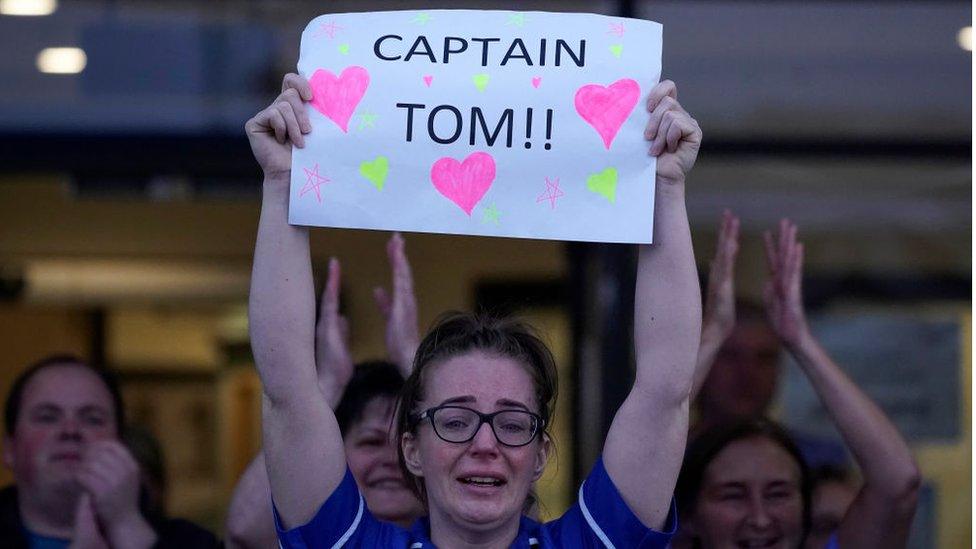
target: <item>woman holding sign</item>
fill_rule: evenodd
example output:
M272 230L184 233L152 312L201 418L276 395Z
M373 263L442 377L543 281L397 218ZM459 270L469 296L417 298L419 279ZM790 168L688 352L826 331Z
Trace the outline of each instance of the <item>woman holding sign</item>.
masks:
M333 412L318 393L315 375L314 338L315 315L307 229L287 224L291 147L302 147L311 126L305 109L312 93L303 77L289 75L276 102L247 122L245 127L255 156L264 171L263 204L256 245L249 307L252 347L264 390L264 444L279 536L283 547L665 547L676 526L672 496L686 440L690 394L701 325L700 295L684 199L685 176L694 164L702 136L697 123L678 104L675 85L667 80L652 88L646 105L651 114L645 135L657 160L655 208L655 244L640 248L635 315L637 372L633 388L613 420L602 455L581 488L578 500L562 518L542 526L521 514L532 483L541 475L551 448L546 430L554 398L554 370L550 353L530 331L516 322L486 320L468 315L447 316L422 340L397 418L401 463L426 505L429 516L407 530L377 521L365 506L344 460L342 438Z

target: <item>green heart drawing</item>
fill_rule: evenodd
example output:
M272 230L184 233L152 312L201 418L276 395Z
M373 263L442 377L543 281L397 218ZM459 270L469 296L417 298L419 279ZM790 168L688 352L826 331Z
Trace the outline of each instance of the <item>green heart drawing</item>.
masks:
M372 183L378 190L382 191L384 187L386 178L389 170L389 162L387 157L383 156L378 156L374 161L364 161L360 163L359 170L360 174Z
M473 81L475 85L480 92L484 91L488 84L489 78L489 74L485 73L473 75Z
M338 50L341 54L346 55L349 53L349 44L342 44L338 46Z
M615 57L620 58L622 54L623 49L623 45L619 44L614 44L616 45L611 45L609 48L611 52Z
M617 170L614 168L608 168L599 173L590 175L587 179L587 188L591 191L603 196L612 204L615 203L615 194L617 183Z

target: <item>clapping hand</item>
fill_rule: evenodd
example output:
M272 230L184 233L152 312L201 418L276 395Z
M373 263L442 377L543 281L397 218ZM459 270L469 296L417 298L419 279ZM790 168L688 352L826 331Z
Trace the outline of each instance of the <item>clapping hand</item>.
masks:
M411 268L405 252L405 243L400 233L394 233L387 245L387 253L392 275L392 295L381 287L374 288L374 296L377 306L386 319L385 343L390 360L398 366L404 377L408 377L412 369L414 355L419 344L418 315Z
M354 364L349 347L349 329L347 319L339 313L339 292L341 284L341 267L338 259L332 258L329 262L327 278L320 302L319 316L315 331L315 348L316 370L318 375L320 388L327 401L334 407L338 402L353 374Z
M804 251L803 244L796 241L797 226L786 219L780 221L778 234L774 236L769 230L764 233L765 252L769 277L765 285L763 295L768 318L772 327L786 346L793 346L799 344L802 338L808 334L801 286L802 278Z

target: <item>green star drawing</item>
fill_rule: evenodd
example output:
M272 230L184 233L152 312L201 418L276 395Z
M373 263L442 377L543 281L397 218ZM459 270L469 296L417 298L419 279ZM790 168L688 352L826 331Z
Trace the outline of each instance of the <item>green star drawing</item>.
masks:
M378 117L378 115L369 112L365 112L359 115L360 121L358 127L359 130L363 130L367 128L371 128L375 127L375 122Z
M493 202L483 212L483 221L487 223L494 223L495 225L499 225L500 213Z
M419 13L411 22L417 23L423 25L429 22L433 18L429 14L425 13Z
M512 25L520 27L524 26L525 22L529 20L524 14L519 13L513 14L509 16L509 21L505 24Z

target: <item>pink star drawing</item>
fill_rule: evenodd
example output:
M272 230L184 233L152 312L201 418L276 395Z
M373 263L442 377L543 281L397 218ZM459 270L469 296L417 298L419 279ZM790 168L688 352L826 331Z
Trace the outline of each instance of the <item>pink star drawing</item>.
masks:
M337 25L334 21L331 20L327 23L322 23L319 27L317 31L313 36L315 38L319 38L324 35L328 35L329 39L334 39L336 34L339 30L343 30L343 27Z
M555 209L555 204L557 199L565 195L559 186L559 178L555 178L551 181L549 177L545 177L546 191L537 198L537 203L545 201L550 201L551 209Z
M610 28L607 33L614 35L618 37L622 37L625 33L625 28L623 23L610 23Z
M303 196L310 191L314 191L317 201L321 203L320 185L330 182L331 180L319 174L319 165L316 163L313 169L303 168L307 177L306 185L300 190L299 197Z

